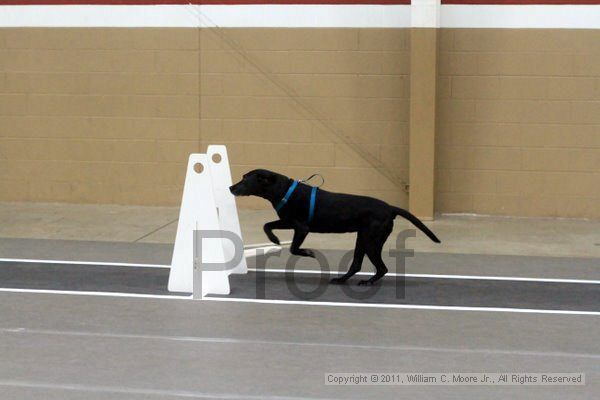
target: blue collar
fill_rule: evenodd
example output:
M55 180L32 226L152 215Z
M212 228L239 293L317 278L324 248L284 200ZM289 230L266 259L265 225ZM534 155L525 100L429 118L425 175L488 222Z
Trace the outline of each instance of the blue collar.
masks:
M278 213L285 205L299 184L299 180L293 180L295 181L291 184L283 198L280 201L275 208ZM314 212L316 200L317 187L312 187L311 192L309 207L309 211L308 222L310 223L314 216Z
M276 211L279 212L282 207L286 204L299 183L299 181L298 180L294 180L294 181L290 186L287 191L285 195L280 201L276 207Z

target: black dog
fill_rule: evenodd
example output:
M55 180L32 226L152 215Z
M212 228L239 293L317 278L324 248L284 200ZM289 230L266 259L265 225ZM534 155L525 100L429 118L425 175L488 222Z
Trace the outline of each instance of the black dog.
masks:
M272 229L294 229L294 234L290 250L293 255L315 257L311 250L299 248L309 232L332 233L358 232L353 260L348 272L341 277L332 279L332 283L343 283L360 270L365 253L376 267L376 274L367 280L360 281L359 285L372 284L385 275L388 271L381 257L383 245L392 231L394 218L399 215L407 219L437 244L441 241L419 219L407 211L371 197L334 193L323 190L318 190L302 183L295 184L293 180L283 175L268 170L258 169L245 174L241 181L230 187L230 192L236 196L258 196L270 201L281 219L264 224L264 232L273 243L280 244L279 239L273 234ZM312 195L313 206L310 207Z

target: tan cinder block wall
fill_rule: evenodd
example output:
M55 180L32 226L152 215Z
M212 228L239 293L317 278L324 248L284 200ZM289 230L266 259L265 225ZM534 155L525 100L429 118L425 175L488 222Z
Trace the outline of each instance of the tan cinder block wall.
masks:
M408 29L204 29L201 56L201 113L203 121L202 139L203 145L214 142L225 142L231 155L234 179L251 169L268 168L296 178L303 178L318 172L326 178L325 189L372 195L400 205L406 205L407 195L348 147L340 137L346 137L377 158L386 166L405 179L408 175L408 136L409 78ZM260 207L266 205L262 199L244 198L238 203L245 207Z
M0 201L18 200L163 205L179 205L187 154L205 150L207 143L227 144L235 180L250 169L264 167L300 178L319 171L326 177L326 189L374 195L399 205L406 205L406 195L345 145L339 135L357 143L406 180L408 175L408 103L409 90L408 29L219 29L104 29L92 28L12 29L0 29ZM243 199L241 207L263 207L265 202Z
M439 31L438 72L438 98L436 152L436 211L441 212L535 216L600 217L600 30L470 29L443 29Z
M0 29L0 200L43 201L159 205L179 203L187 153L199 150L199 118L198 34L194 30L176 29Z

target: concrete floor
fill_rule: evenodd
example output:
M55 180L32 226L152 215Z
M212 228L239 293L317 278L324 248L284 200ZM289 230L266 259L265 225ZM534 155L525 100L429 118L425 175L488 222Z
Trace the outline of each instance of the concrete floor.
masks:
M140 399L388 399L406 398L431 399L594 399L600 392L600 321L598 315L554 314L521 311L417 309L390 309L313 305L202 301L167 298L104 297L100 295L25 293L0 289L0 396L1 400ZM444 242L436 246L421 234L409 243L416 255L407 260L406 273L416 273L600 280L600 221L444 216L428 224ZM169 264L178 210L172 208L6 203L0 205L0 258L32 258ZM586 386L324 386L324 374L334 372L585 372ZM354 235L311 235L305 245L322 250L334 266L353 245ZM264 243L262 224L274 217L273 211L242 211L240 215L245 243ZM302 259L297 268L319 269L312 259ZM579 302L578 292L566 290L560 294ZM507 300L520 296L509 291L500 299ZM268 267L279 267L280 259L270 259ZM397 219L396 232L409 226ZM444 299L443 293L435 291L429 296Z
M407 245L416 251L469 254L497 254L576 257L600 257L600 220L542 219L447 215L426 224L443 240L441 245L433 243L418 231L416 238L408 240ZM0 203L0 238L18 238L151 243L174 243L178 208L104 205L86 205L31 203ZM261 228L264 223L276 218L273 210L256 211L240 209L240 221L245 243L263 243L268 241ZM355 234L334 235L312 234L307 238L305 246L320 249L351 249L354 245ZM393 237L399 232L413 226L397 217ZM290 240L290 232L281 231L280 240ZM394 244L391 238L387 244L388 248Z

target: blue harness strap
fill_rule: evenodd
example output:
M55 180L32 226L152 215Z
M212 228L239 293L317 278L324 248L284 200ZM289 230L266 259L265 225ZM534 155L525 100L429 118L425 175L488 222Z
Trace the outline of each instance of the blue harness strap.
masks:
M295 180L290 186L284 196L277 205L275 209L278 212L283 208L299 184L299 180ZM318 187L312 187L311 191L309 207L309 211L308 222L310 223L314 216L314 212L316 201L316 195Z
M317 187L312 187L310 199L309 210L308 222L310 223L314 216L314 212L316 199Z
M288 201L292 194L296 188L298 186L299 182L298 180L294 180L294 182L289 186L288 190L284 196L280 201L276 207L276 211L278 212Z

